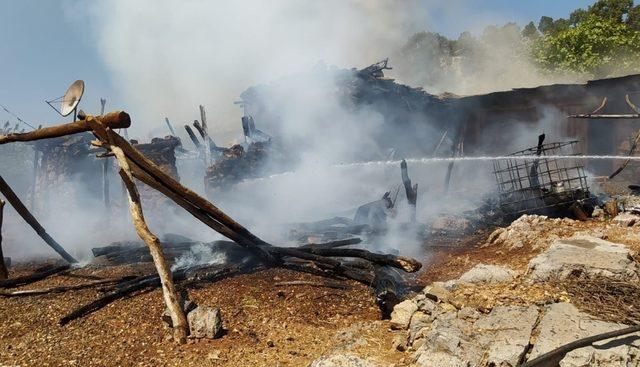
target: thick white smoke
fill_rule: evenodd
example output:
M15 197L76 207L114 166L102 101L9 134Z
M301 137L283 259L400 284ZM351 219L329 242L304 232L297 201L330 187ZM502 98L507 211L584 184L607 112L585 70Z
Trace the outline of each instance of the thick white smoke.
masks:
M135 123L134 131L142 137L153 134L154 128L164 134L163 117L167 116L181 124L197 118L197 104L207 106L215 136L228 140L238 134L240 110L232 104L243 90L254 84L271 80L280 76L306 70L319 62L343 66L364 66L388 56L391 50L426 24L427 9L420 7L420 1L348 0L301 1L291 0L189 1L145 0L139 1L113 0L86 4L98 47L119 91L131 107Z

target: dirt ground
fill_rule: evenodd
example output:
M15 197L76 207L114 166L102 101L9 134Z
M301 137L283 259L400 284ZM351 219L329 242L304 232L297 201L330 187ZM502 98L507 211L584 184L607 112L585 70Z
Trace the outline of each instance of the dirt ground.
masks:
M92 289L43 296L0 298L0 365L39 366L77 365L82 366L207 366L303 366L322 355L337 351L349 351L355 354L371 356L388 365L403 358L402 354L391 350L392 334L387 332L387 321L379 321L379 312L369 287L353 282L346 282L347 290L308 286L273 286L275 282L294 280L323 281L313 276L284 270L271 270L234 277L212 284L206 284L188 293L197 304L221 307L225 335L221 339L192 341L185 345L179 346L164 339L166 333L159 318L164 309L161 292L157 290L116 302L88 316L64 326L58 326L58 320L71 310L94 299L99 292ZM139 274L140 270L129 266L78 270L73 274L106 277ZM23 287L31 289L83 283L88 280L79 277L58 276ZM35 265L22 265L12 270L11 276L28 274L35 269Z
M299 280L324 281L314 276L285 270L272 269L238 276L189 290L190 297L198 304L221 308L225 334L221 339L192 341L184 345L177 345L165 339L167 334L159 318L164 309L160 290L156 290L117 301L95 313L60 327L58 320L76 307L88 303L100 294L95 288L58 294L24 297L0 298L0 365L39 366L77 365L82 366L306 366L320 356L337 353L353 354L378 362L384 366L402 366L410 364L410 353L393 349L393 341L398 332L392 332L387 321L381 320L372 291L364 285L345 281L346 290L309 286L274 285L281 281ZM531 230L505 233L486 231L455 239L439 239L456 244L431 254L425 262L424 269L414 281L419 285L456 278L479 263L500 264L523 272L529 260L545 249L554 239L580 233L595 234L602 238L625 244L635 251L640 251L640 227L621 227L608 221L595 219L587 222L560 220L523 221L522 226ZM566 288L553 283L530 285L517 280L497 286L464 286L455 292L461 306L470 305L489 311L495 305L545 303L561 300L577 302ZM153 267L149 266L88 267L74 271L72 275L59 275L18 289L31 289L85 283L88 277L111 278L153 272ZM40 264L23 264L11 268L11 277L32 273Z

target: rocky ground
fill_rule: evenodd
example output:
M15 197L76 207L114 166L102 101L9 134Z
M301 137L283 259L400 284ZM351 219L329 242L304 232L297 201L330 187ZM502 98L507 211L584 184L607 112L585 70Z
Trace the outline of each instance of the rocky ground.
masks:
M367 287L346 281L347 290L306 285L298 286L276 284L290 280L323 281L312 276L281 270L271 270L239 276L191 290L190 297L200 305L220 308L225 332L221 338L212 340L192 340L186 345L179 346L165 340L166 333L160 320L163 309L161 294L158 290L115 302L103 309L63 327L58 325L58 319L78 305L86 303L98 296L97 290L90 289L52 295L0 299L0 365L41 366L79 365L86 366L146 365L153 366L198 366L205 365L240 366L514 366L569 341L638 322L640 316L638 251L640 247L640 218L625 213L613 219L599 217L585 222L525 215L510 225L487 234L478 233L431 257L417 281L424 289L396 307L391 320L380 321L373 294ZM640 340L628 336L621 341L607 341L572 352L563 359L560 366L640 366ZM28 289L86 282L88 277L113 277L151 271L140 267L121 266L117 267L88 267L74 272L74 276L58 276L24 287ZM35 264L25 264L12 269L12 276L33 272Z

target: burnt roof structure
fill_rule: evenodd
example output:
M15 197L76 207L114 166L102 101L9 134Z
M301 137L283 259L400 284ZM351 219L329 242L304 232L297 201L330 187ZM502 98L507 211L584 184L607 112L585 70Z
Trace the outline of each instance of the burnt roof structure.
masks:
M420 88L413 88L384 77L383 71L389 68L379 63L361 70L352 69L318 68L312 72L281 78L269 84L251 87L240 95L246 114L252 116L258 125L273 137L282 135L283 126L281 113L292 105L302 105L328 98L337 98L343 106L353 112L365 110L382 118L383 128L370 134L382 152L364 152L360 160L380 159L380 154L392 150L402 157L422 157L432 154L443 132L448 131L448 146L457 145L451 138L459 135L464 142L465 154L503 154L522 147L512 145L513 135L504 132L516 126L544 130L542 120L553 120L553 136L580 140L582 151L587 154L618 154L619 145L632 135L634 128L629 121L612 122L599 119L580 120L567 117L571 115L592 113L607 98L606 106L599 112L605 114L630 113L625 96L634 101L640 91L640 74L590 81L580 84L559 84L517 89L462 97L446 93L438 96L427 93ZM589 162L589 170L601 174L609 174L613 166L611 161ZM357 124L357 128L367 129L366 121L344 121ZM330 93L321 89L330 84ZM534 136L543 131L537 130Z

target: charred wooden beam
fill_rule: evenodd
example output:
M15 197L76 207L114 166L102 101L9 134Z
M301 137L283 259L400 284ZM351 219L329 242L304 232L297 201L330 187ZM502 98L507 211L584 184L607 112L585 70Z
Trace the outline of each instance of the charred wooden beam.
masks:
M299 249L302 251L321 256L336 257L351 257L364 259L376 264L384 265L398 268L410 273L418 271L422 265L419 261L409 258L387 254L381 254L373 253L363 249L324 248L315 248L314 247Z
M38 140L59 137L83 132L92 131L91 127L81 120L75 122L43 128L29 132L23 133L15 133L7 135L0 135L0 145L12 142L21 142ZM99 117L105 126L112 128L128 128L131 124L130 116L126 112L120 111L109 113Z
M0 174L0 192L4 195L7 200L18 213L35 231L41 238L63 258L70 263L77 263L77 260L67 253L61 245L51 237L24 205L2 176Z
M323 243L312 244L308 244L298 247L302 249L308 248L327 249L346 246L351 245L358 244L363 241L359 238L355 237L351 238Z
M412 186L412 183L408 175L408 170L406 161L403 159L401 163L401 175L403 183L405 190L406 197L411 209L411 217L410 219L413 224L416 220L416 214L418 187L417 183Z
M168 118L169 117L165 117L165 122L172 136L177 136L177 135L171 123Z
M62 286L43 288L10 292L0 292L0 297L20 297L60 293L76 290L79 290L96 287L97 286L116 283L122 279L104 279L102 280L98 280L87 283L75 285L67 286Z
M455 157L458 155L462 154L464 142L464 133L466 124L462 123L458 126L455 137L453 140L454 145L452 151L451 158ZM444 190L444 194L447 195L450 187L450 182L455 161L451 161L447 168L447 172L445 177Z
M0 201L0 281L7 279L9 274L7 268L6 264L4 260L2 246L2 234L3 214L3 210L5 203L1 198Z
M184 125L184 127L188 134L191 140L196 147L197 148L199 149L201 147L201 143L200 142L197 138L195 134L189 125Z
M10 279L5 280L0 282L0 288L11 288L33 283L46 278L53 275L68 271L72 267L68 264L65 265L57 266L25 276L17 277Z
M59 325L65 325L74 320L82 317L94 312L119 299L121 299L141 290L157 288L161 285L160 277L156 274L143 276L127 282L119 287L93 301L74 310L59 320ZM174 272L174 278L176 282L184 281L194 283L201 281L215 281L224 277L228 276L234 272L236 268L217 265L188 270L184 269Z

